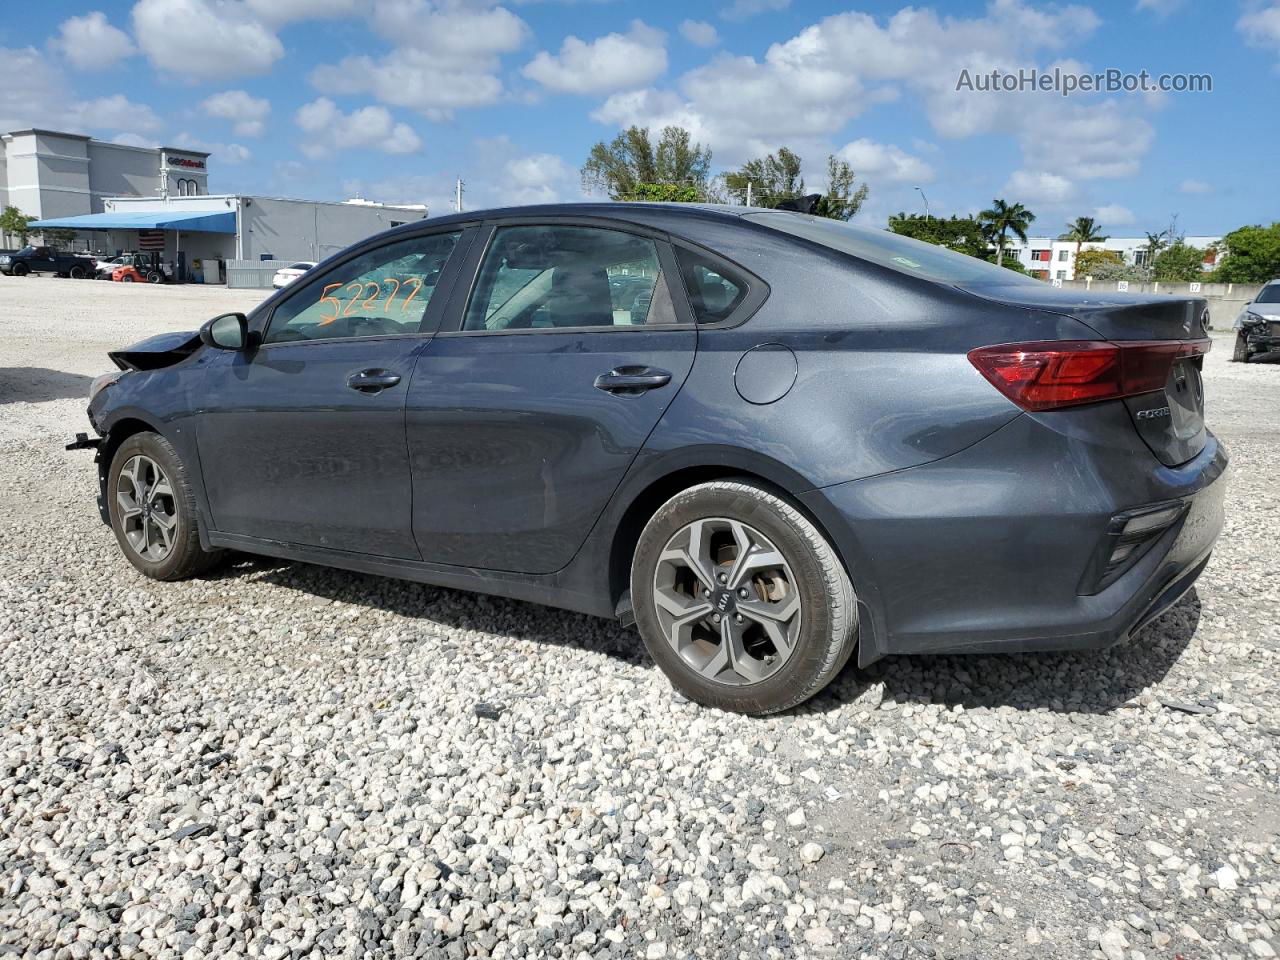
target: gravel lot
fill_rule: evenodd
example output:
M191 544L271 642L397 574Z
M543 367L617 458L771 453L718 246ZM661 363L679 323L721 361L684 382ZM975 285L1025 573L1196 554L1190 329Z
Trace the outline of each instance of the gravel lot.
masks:
M1208 358L1209 418L1234 455L1226 532L1199 588L1128 646L1100 654L889 659L862 675L851 669L813 703L790 715L755 721L678 702L634 635L613 624L534 606L290 563L246 560L210 578L163 586L136 575L95 513L92 457L60 446L84 423L87 378L109 368L105 350L254 303L255 293L0 277L0 736L0 955L43 957L675 957L1272 958L1280 951L1280 420L1280 365L1230 365L1225 337Z

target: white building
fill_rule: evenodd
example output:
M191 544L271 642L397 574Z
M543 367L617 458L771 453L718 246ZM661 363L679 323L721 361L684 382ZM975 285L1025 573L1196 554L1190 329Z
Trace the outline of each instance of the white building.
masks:
M1044 280L1077 280L1075 270L1076 242L1046 237L1028 237L1026 244L1014 237L1006 239L1006 254L1015 254L1022 265L1030 274ZM1119 253L1127 265L1146 266L1149 253L1147 237L1111 237L1101 241L1081 244L1081 250L1109 250ZM1183 241L1189 246L1206 249L1223 239L1217 236L1186 236ZM1209 251L1202 267L1206 272L1216 267L1216 253Z
M207 194L207 153L175 147L140 148L101 141L84 135L38 129L29 129L0 134L0 207L11 205L38 219L84 215L103 211L108 197L133 196L157 198Z

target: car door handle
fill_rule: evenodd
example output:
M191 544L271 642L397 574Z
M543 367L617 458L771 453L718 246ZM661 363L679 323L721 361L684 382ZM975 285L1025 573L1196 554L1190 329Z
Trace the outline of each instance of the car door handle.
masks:
M351 388L364 393L377 393L384 389L397 385L401 379L400 375L381 369L369 369L351 375L347 380L347 385Z
M607 392L634 396L649 390L664 386L670 382L672 374L663 370L647 367L620 367L595 378L594 387Z

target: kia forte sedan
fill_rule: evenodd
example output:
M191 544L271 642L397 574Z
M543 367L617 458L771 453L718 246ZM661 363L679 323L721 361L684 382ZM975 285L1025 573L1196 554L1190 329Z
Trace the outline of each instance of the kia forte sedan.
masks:
M99 435L71 445L97 448L101 512L128 560L146 576L166 581L201 573L225 550L245 551L543 603L635 624L652 658L689 699L753 715L788 709L819 692L853 656L864 665L890 654L1091 649L1118 643L1173 604L1201 574L1222 524L1226 453L1204 423L1201 377L1207 313L1202 299L1073 293L910 238L790 212L680 205L586 204L471 212L401 226L335 255L252 311L212 318L197 334L163 334L111 355L119 371L95 380L88 413Z

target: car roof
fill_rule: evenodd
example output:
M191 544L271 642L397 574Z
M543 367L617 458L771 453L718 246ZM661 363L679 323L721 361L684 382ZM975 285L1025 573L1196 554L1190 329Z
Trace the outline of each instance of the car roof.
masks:
M401 228L417 226L472 222L476 220L553 216L595 217L630 221L642 219L649 224L659 220L668 220L673 224L695 220L740 221L745 213L761 212L762 208L704 203L597 202L578 202L506 207L453 213L406 224Z

